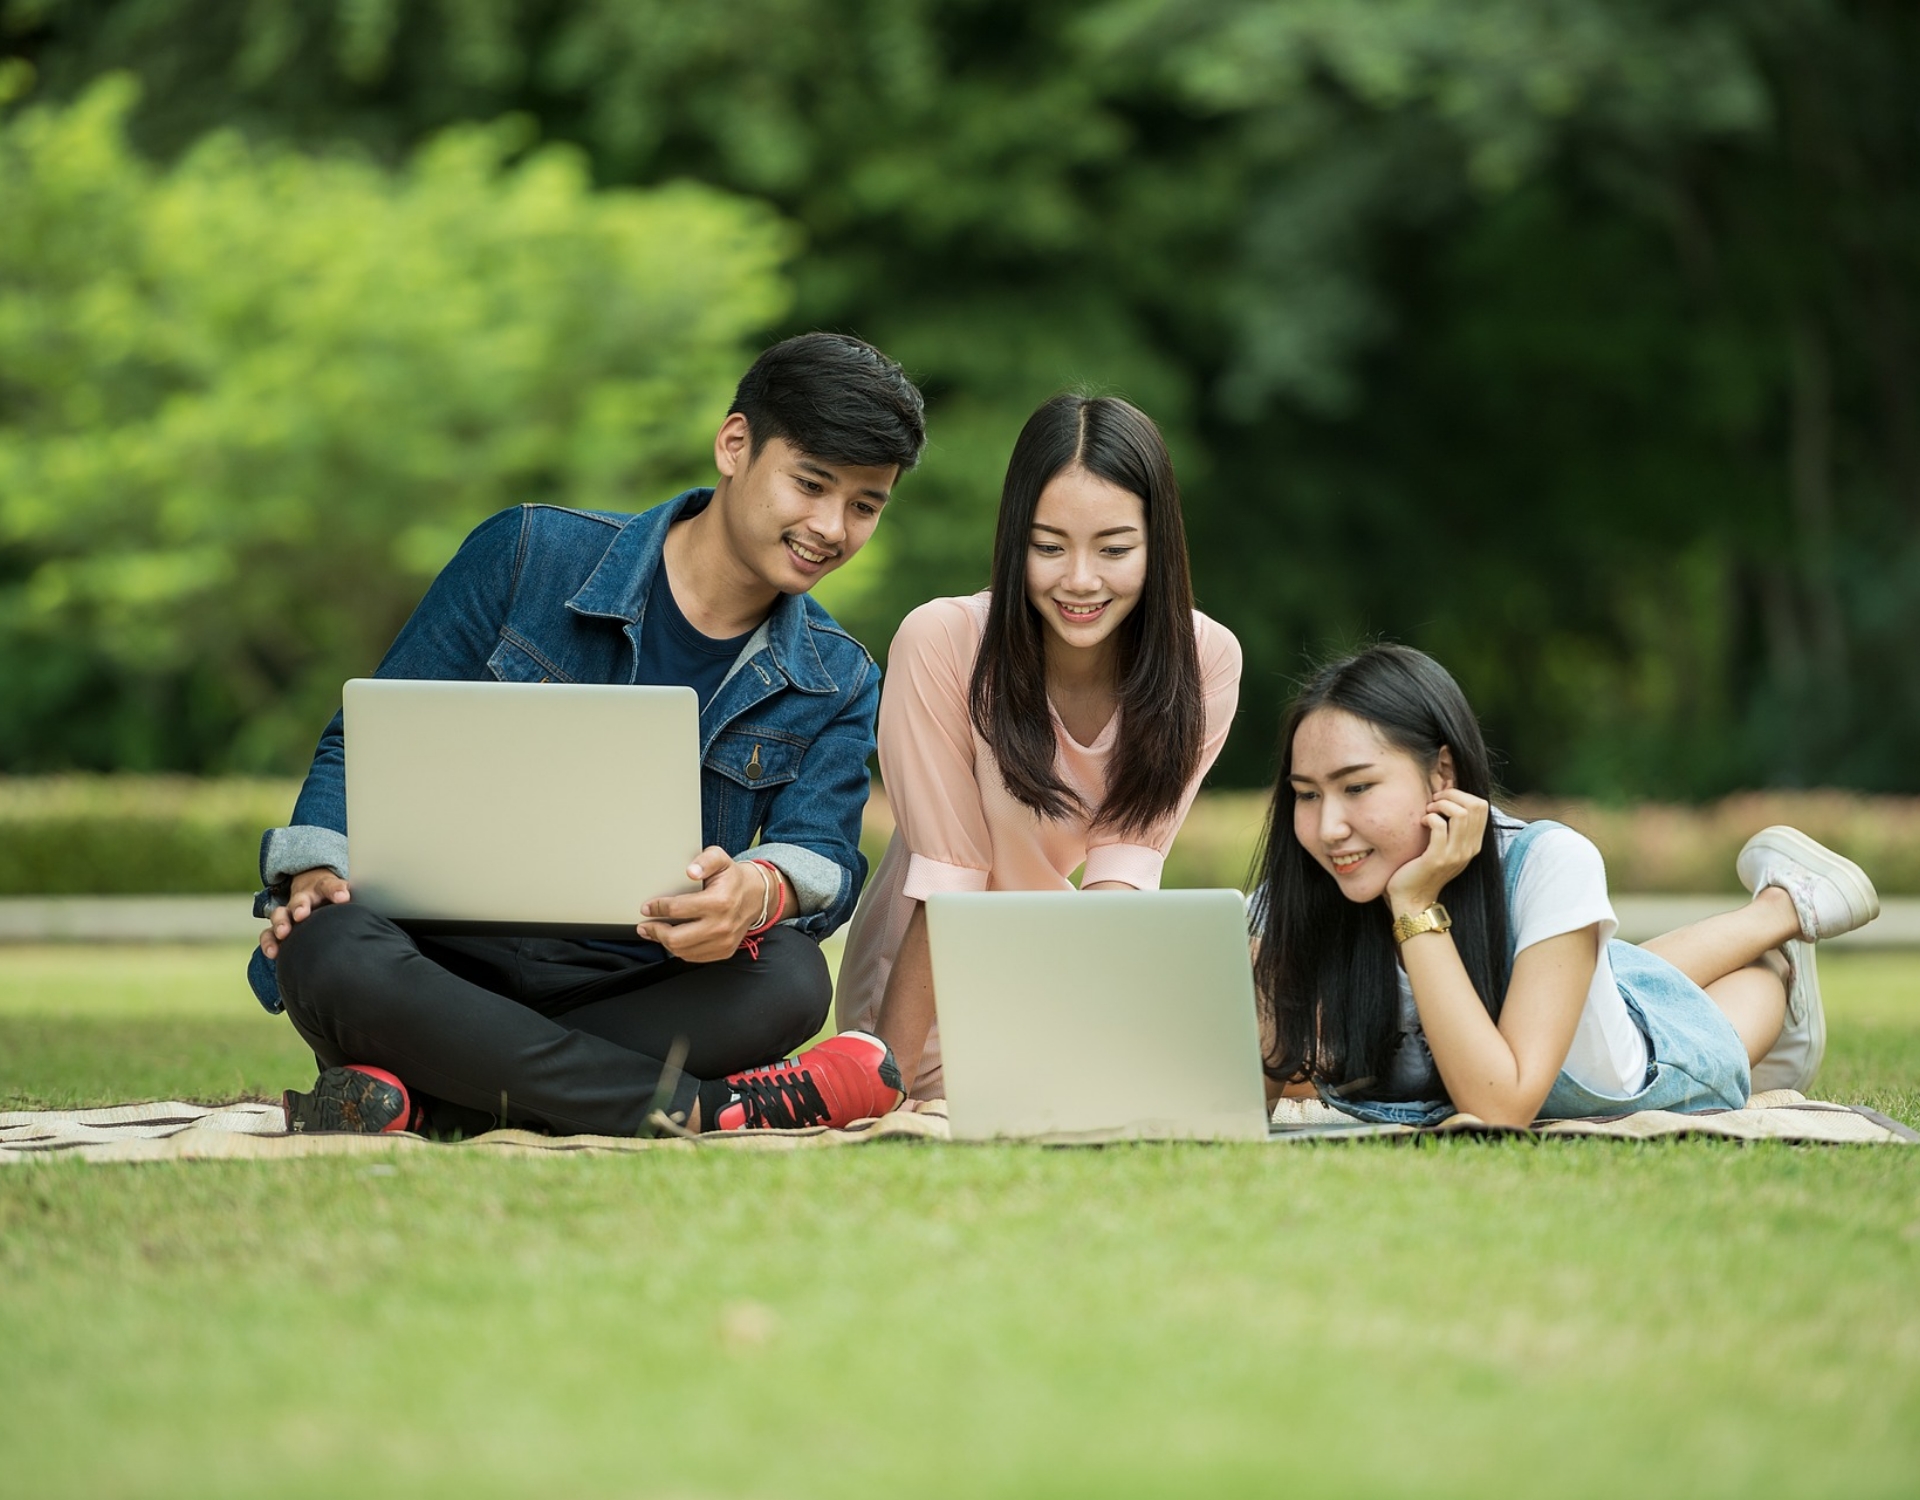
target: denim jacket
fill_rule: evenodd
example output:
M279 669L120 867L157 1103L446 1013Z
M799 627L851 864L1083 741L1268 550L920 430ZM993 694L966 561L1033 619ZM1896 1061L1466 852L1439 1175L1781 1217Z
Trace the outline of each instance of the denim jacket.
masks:
M867 870L857 844L868 790L880 672L868 653L810 595L784 596L748 640L719 690L700 712L703 837L738 857L761 838L753 854L780 867L796 890L800 930L824 938L849 918ZM477 527L437 577L376 670L379 677L472 681L630 683L638 673L642 624L670 523L703 509L713 491L696 488L636 517L531 504L497 514ZM257 916L284 902L292 875L321 865L349 875L341 714L324 731L289 825L263 836ZM248 974L255 993L271 1012L281 1010L272 964L256 949Z

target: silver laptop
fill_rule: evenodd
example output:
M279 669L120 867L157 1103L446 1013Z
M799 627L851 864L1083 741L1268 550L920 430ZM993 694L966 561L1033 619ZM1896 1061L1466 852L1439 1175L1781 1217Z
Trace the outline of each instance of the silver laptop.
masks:
M443 930L515 930L632 938L643 901L696 888L685 872L702 847L698 704L692 688L354 679L344 689L345 764L350 873L355 899L383 915Z
M933 894L927 901L929 936L950 1121L954 1138L1087 1142L1135 1139L1265 1140L1268 1128L1243 897L1235 890Z

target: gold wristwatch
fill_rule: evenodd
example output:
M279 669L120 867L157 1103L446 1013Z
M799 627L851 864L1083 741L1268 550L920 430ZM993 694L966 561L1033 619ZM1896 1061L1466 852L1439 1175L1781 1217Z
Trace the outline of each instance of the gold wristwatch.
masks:
M1420 912L1400 916L1394 920L1392 931L1397 944L1403 944L1413 937L1428 932L1445 932L1451 929L1452 920L1445 907L1436 902Z

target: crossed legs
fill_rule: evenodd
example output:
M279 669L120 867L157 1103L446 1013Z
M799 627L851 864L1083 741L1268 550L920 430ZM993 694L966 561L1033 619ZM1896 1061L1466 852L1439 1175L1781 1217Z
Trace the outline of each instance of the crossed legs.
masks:
M817 943L791 928L775 928L762 943L758 959L745 952L718 963L650 962L575 942L519 937L436 938L417 935L352 903L317 910L283 944L276 968L287 1015L325 1068L361 1062L390 1070L420 1095L456 1106L464 1115L566 1133L640 1135L655 1109L685 1116L701 1082L777 1060L802 1046L826 1021L831 982Z
M1784 961L1779 951L1787 941L1800 936L1800 922L1789 895L1777 887L1767 887L1741 908L1705 919L1647 941L1642 946L1668 961L1702 988L1729 1017L1744 1044L1750 1064L1758 1064L1774 1046L1786 1018L1787 982Z

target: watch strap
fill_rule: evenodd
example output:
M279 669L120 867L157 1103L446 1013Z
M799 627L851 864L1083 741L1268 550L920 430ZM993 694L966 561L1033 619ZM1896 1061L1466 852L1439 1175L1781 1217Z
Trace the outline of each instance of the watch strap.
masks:
M1392 930L1396 944L1403 944L1413 937L1428 932L1445 932L1450 930L1452 924L1450 915L1441 903L1435 902L1420 912L1403 915L1395 919Z

